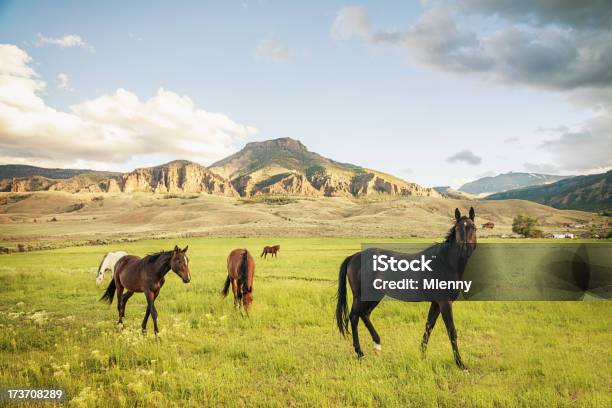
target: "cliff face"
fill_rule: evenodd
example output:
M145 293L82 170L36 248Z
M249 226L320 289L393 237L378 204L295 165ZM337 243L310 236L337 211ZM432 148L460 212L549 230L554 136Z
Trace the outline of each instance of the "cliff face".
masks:
M4 180L0 188L16 192L48 190L73 192L118 193L149 192L154 193L201 193L226 196L281 195L308 196L335 196L354 197L380 194L399 196L441 196L435 190L423 187L383 173L350 164L337 162L310 151L299 141L288 138L249 143L240 151L214 164L208 168L189 161L175 161L155 167L140 168L128 173L89 172L59 181L38 176Z
M10 192L18 192L41 191L46 190L57 181L40 176L30 176L32 177L14 178L12 180Z
M218 175L211 172L203 166L196 163L181 161L176 161L161 166L137 169L130 173L124 174L118 181L116 186L109 185L108 188L118 189L123 193L140 192L171 193L203 193L226 196L233 196L237 194L235 190L229 182Z
M215 174L198 164L185 161L176 161L161 166L137 169L129 173L119 174L91 173L83 174L63 180L53 180L38 176L34 176L14 179L2 188L15 192L41 191L46 190L55 191L103 193L126 193L141 192L164 193L202 193L226 196L235 196L237 193L230 182Z

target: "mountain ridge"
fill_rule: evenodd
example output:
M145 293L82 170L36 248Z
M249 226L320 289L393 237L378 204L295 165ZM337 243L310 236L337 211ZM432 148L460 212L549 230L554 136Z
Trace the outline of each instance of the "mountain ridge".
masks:
M560 209L569 209L593 211L612 209L612 170L605 173L590 175L584 175L566 178L553 183L543 185L526 187L493 194L486 197L487 200L521 199L539 203Z
M542 185L561 180L571 176L565 176L520 172L510 172L499 174L495 176L486 176L464 184L457 190L459 191L476 195L491 194L536 185Z
M384 194L402 196L440 196L435 190L377 171L351 164L338 162L308 150L298 139L280 138L265 141L248 143L243 149L207 167L187 160L175 160L158 166L139 168L127 173L117 173L89 171L69 178L57 180L38 175L0 180L0 191L26 192L31 191L104 192L117 193L145 192L160 193L203 193L226 196L252 196L260 194L310 196L362 196L376 194ZM47 169L40 168L42 173Z

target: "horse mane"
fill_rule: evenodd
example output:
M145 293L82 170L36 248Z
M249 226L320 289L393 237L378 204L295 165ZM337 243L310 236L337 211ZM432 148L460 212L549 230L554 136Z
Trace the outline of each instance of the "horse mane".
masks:
M457 224L453 225L447 233L443 242L444 243L452 243L455 241L456 225Z
M142 261L146 263L153 264L157 262L160 258L166 255L170 255L172 251L160 251L160 252L149 254L142 259Z
M110 253L111 252L107 252L104 256L99 266L98 270L98 274L100 274L100 272L104 272L105 271L101 271L102 265L104 264ZM106 271L106 268L105 269Z

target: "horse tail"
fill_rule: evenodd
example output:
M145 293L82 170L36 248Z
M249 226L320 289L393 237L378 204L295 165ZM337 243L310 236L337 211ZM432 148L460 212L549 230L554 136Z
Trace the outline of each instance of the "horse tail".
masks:
M245 290L245 292L249 290L248 283L248 250L245 249L242 257L242 261L240 267L240 279L243 286Z
M115 281L116 280L112 279L105 292L101 298L100 299L100 300L109 304L112 304L113 299L115 294L116 286Z
M229 275L228 276L225 282L224 286L222 290L222 293L223 297L226 297L228 293L231 282Z
M347 275L348 264L352 258L352 256L348 256L342 263L339 270L338 287L337 296L336 319L337 325L341 335L344 336L349 333L348 322L349 324L349 317L347 301L346 279Z

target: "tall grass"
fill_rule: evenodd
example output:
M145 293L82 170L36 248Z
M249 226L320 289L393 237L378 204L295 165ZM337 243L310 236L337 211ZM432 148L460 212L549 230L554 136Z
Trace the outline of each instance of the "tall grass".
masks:
M158 406L390 406L413 407L611 406L612 308L610 302L459 302L454 309L460 347L469 372L456 369L442 321L434 330L426 359L421 358L419 348L428 306L384 300L371 317L382 338L383 354L379 357L368 351L371 340L362 325L361 340L367 356L362 362L356 361L350 340L340 338L333 321L338 266L345 256L359 249L359 240L349 239L194 239L145 241L90 247L78 247L3 256L0 266L0 387L65 387L71 407ZM104 288L95 286L95 271L105 251L121 249L139 255L175 246L189 244L192 284L186 285L170 273L156 303L159 314L160 338L140 335L140 325L145 309L144 295L136 294L128 303L124 330L116 328L116 307L97 302ZM225 259L231 248L248 248L257 260L252 317L246 318L233 308L231 299L222 299L219 294L225 278ZM281 244L279 259L257 259L264 245Z

